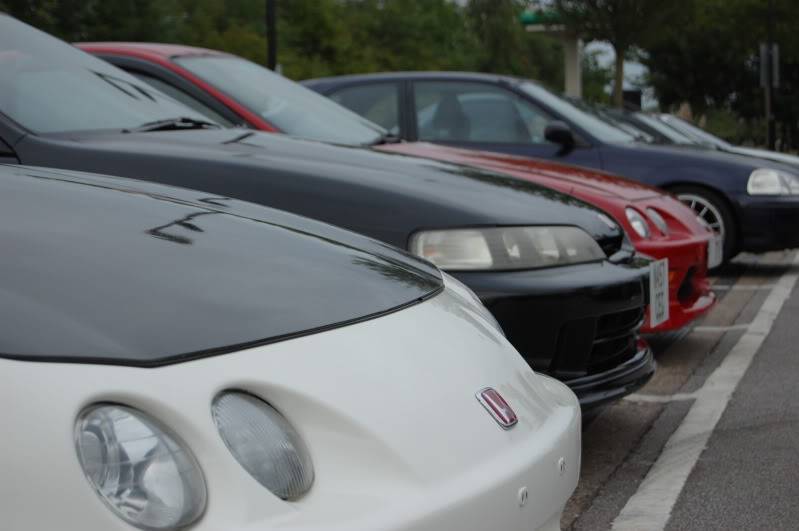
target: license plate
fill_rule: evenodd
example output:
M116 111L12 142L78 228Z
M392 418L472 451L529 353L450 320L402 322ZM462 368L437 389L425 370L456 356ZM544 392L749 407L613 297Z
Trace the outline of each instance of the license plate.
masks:
M668 275L668 259L663 259L650 263L650 270L650 327L656 327L669 319L669 298Z
M713 268L718 266L722 263L723 257L723 240L719 235L714 235L708 243L708 268Z

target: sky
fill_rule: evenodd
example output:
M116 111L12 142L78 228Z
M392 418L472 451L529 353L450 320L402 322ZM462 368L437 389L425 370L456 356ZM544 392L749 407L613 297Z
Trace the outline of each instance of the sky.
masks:
M601 67L612 67L615 60L615 53L611 45L606 42L594 41L585 44L584 53L598 52L597 59ZM625 74L624 89L630 89L637 88L637 81L643 81L647 71L646 67L640 63L632 61L625 61ZM644 108L651 108L657 106L657 100L655 99L651 89L644 89L642 103ZM611 88L609 85L606 91L610 92Z

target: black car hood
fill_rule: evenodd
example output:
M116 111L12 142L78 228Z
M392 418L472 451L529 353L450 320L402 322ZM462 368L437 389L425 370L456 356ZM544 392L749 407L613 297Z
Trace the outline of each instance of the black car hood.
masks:
M83 362L152 366L232 351L364 320L411 305L439 292L443 282L437 268L380 242L287 213L208 194L122 179L36 168L0 165L0 298L0 357L38 361Z
M364 148L339 146L295 139L282 135L238 129L221 129L154 133L115 133L30 137L17 146L23 163L83 170L154 181L217 193L287 210L363 233L404 248L413 231L429 228L484 225L577 225L598 239L621 237L620 228L608 226L598 215L599 211L577 199L529 182L484 170Z

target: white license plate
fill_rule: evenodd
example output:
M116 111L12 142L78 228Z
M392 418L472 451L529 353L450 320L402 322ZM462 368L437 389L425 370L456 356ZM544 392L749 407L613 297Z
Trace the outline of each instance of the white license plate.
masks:
M668 259L664 259L655 261L650 264L650 280L649 284L650 294L650 326L653 328L661 324L669 319L669 297L668 274Z
M719 235L714 235L708 243L708 268L711 269L720 265L723 259L723 240Z

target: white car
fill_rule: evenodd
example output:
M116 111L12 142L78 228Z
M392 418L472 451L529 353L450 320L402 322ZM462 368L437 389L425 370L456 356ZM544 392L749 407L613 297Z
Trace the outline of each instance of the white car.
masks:
M15 166L0 166L0 399L4 405L0 443L0 527L4 531L243 530L507 530L558 529L562 509L576 485L580 466L580 413L577 399L565 385L533 372L503 336L495 321L469 290L427 263L370 239L286 213L196 192L101 176Z

